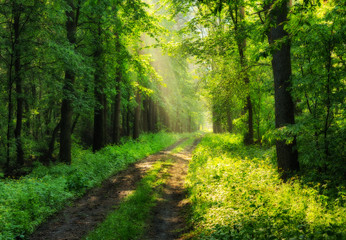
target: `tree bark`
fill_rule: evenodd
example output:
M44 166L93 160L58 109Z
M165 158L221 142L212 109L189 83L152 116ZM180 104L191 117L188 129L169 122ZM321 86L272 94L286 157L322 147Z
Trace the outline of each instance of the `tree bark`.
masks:
M94 152L99 150L103 147L104 147L105 134L104 123L104 96L102 90L97 87L95 87L95 97L97 102L97 106L95 106L94 113L94 123L93 144L93 150ZM96 75L95 78L95 82L98 81L98 77Z
M60 120L59 122L54 129L49 143L48 149L44 155L40 158L40 163L41 161L44 165L48 165L50 161L51 160L53 159L52 155L53 155L55 143L55 140L58 134L61 124Z
M140 129L139 130L140 121L141 103L141 96L139 92L139 90L137 90L136 95L136 99L137 105L135 109L134 119L133 130L133 139L137 139L139 137Z
M94 94L96 102L96 105L94 109L94 121L93 144L93 152L97 151L104 147L105 143L106 123L106 114L105 116L106 108L106 99L103 88L104 84L102 80L102 64L103 66L102 57L103 52L102 45L102 40L101 36L102 34L101 23L98 18L97 20L95 16L95 21L97 21L96 26L95 42L96 48L93 57L95 67L94 82Z
M240 58L240 61L242 72L245 76L244 77L244 81L245 85L248 90L246 101L245 109L244 110L248 112L247 127L247 131L244 138L244 143L248 145L253 144L253 137L254 133L253 128L253 110L252 103L250 95L250 82L249 77L247 71L247 62L245 56L246 42L246 38L244 37L239 37L241 36L245 36L245 33L242 28L242 24L238 24L240 25L236 27L236 29L238 37L238 50ZM240 22L244 21L245 15L244 7L240 7L239 12L240 18Z
M148 131L150 132L154 132L155 128L154 130L154 115L153 108L154 110L153 101L149 96L148 103Z
M149 101L147 96L143 99L142 104L143 102L143 110L141 115L142 127L143 132L148 132L149 128L149 126L148 128L149 124L148 120L149 122L148 111L148 101Z
M213 125L213 133L220 133L222 132L221 127L221 122L218 118L215 108L214 106L213 109L212 113Z
M12 56L11 58L11 62L8 69L8 113L7 132L6 157L5 170L6 174L4 175L8 176L9 175L11 171L10 166L11 157L10 154L12 126L13 110L12 92L13 87L12 72Z
M227 129L229 133L232 133L233 129L233 127L232 118L231 113L229 109L227 112Z
M287 20L288 7L287 5L288 1L284 1L275 7L277 8L272 10L274 19L270 19L275 21L275 26L271 28L268 34L268 38L270 45L278 44L276 40L285 40L277 46L272 54L272 65L274 78L275 98L275 124L276 128L280 128L295 123L294 116L294 104L289 90L291 86L291 68L290 47L290 43L288 39L288 34L284 29L284 24ZM296 146L296 140L294 139L292 143L286 144L286 140L277 140L276 144L278 168L282 178L285 179L288 177L290 172L299 170L298 153Z
M113 139L113 143L115 144L119 144L120 142L120 130L121 124L120 126L121 108L121 74L120 69L118 69L116 79L116 93L114 107L114 114Z
M71 96L74 92L73 87L75 80L75 74L73 70L68 68L65 71L65 76L63 90L63 97L61 109L61 120L60 143L60 148L59 157L60 161L67 164L71 164L71 140L72 118L73 113L72 104L72 100ZM66 24L67 38L69 42L72 46L76 43L76 36L78 17L78 9L74 5L73 0L68 0L68 4L71 9L72 10L66 11L66 18L67 16Z
M23 113L23 94L22 90L23 86L21 72L21 64L20 41L20 27L21 7L14 3L13 10L14 20L13 24L14 34L14 41L13 45L14 51L14 81L16 85L16 101L17 105L16 120L16 126L14 132L15 141L16 145L16 151L17 156L16 164L18 168L24 164L24 155L21 136L22 131Z
M127 121L126 122L127 136L130 136L131 134L130 121L131 115L131 111L129 105L127 108L126 117Z

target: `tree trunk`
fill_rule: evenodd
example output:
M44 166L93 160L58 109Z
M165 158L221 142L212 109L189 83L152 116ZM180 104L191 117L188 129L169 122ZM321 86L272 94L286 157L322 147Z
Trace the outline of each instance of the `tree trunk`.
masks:
M103 105L104 100L104 96L100 89L96 88L95 91L95 97L97 102L97 106L95 106L94 113L94 123L93 144L93 150L94 152L100 150L104 145L105 134L104 123L104 111L103 113L104 107L104 103ZM97 81L96 76L95 77L95 81Z
M80 117L80 113L79 115L78 113L74 121L73 122L71 130L71 133L72 135L75 129L77 124Z
M143 104L143 110L141 115L142 127L143 132L148 132L149 128L148 129L149 124L148 119L149 121L148 114L148 97L145 97L142 102Z
M96 102L96 105L94 109L94 123L93 144L93 152L97 151L104 147L105 143L105 106L106 108L105 100L105 96L103 88L104 84L102 80L102 55L101 24L99 21L97 24L97 33L95 37L96 48L94 54L93 59L95 67L94 82L94 94Z
M227 129L229 133L232 133L233 129L233 127L232 118L231 113L229 109L227 112Z
M20 41L20 21L21 11L20 7L15 3L13 7L14 20L13 24L14 34L14 41L13 45L14 51L14 81L16 85L16 100L17 106L16 123L16 127L14 131L14 134L16 146L16 151L17 157L16 164L18 168L24 164L24 155L21 136L22 131L23 113L23 94L22 90L23 86L21 72L21 64Z
M140 115L141 109L141 96L139 92L139 90L137 90L136 95L136 99L137 105L135 109L134 119L133 132L133 139L137 139L139 136Z
M127 136L130 136L131 134L130 121L131 115L131 111L128 105L127 109L126 116L127 121L126 122Z
M153 117L154 119L153 107L154 109L153 105L153 101L149 96L148 103L148 131L150 132L154 132L154 124Z
M72 100L71 96L74 92L73 87L75 80L75 72L71 69L67 68L65 71L65 76L63 90L63 97L61 109L61 121L60 144L60 148L59 157L60 161L67 164L71 164L71 140L72 118L73 113L72 104ZM78 16L77 12L78 12L73 3L73 0L68 0L69 8L70 6L72 10L66 11L66 18L67 16L66 24L67 38L69 42L72 46L76 43L76 36Z
M117 84L116 89L116 93L114 107L114 114L113 138L113 143L115 144L119 144L120 142L120 128L121 106L121 76L120 69L118 69L118 71L116 79Z
M245 108L244 110L248 112L247 126L247 132L245 135L244 139L244 143L248 145L253 144L253 133L254 135L253 126L253 109L250 94L250 82L249 77L247 71L247 62L245 56L246 42L246 38L244 37L241 38L240 36L245 36L243 29L240 29L242 25L243 24L239 24L236 29L238 37L238 50L240 58L241 69L243 74L245 75L244 78L244 82L246 87L248 91L246 99L246 103ZM240 7L239 11L240 13L240 22L244 21L245 15L244 7Z
M294 115L294 104L289 90L291 86L290 80L291 76L290 44L288 39L275 48L276 49L273 53L272 65L274 78L275 98L275 124L276 128L280 128L290 124L295 124ZM286 140L278 140L276 143L277 157L278 167L283 179L286 179L291 171L299 170L298 153L296 147L296 139L290 144L286 144ZM275 41L284 39L288 37L288 33L284 29L284 24L287 20L287 11L288 13L287 1L284 1L275 7L273 12L275 19L275 26L270 29L268 36L268 38L270 45L277 44Z
M11 62L9 66L8 73L8 114L7 131L6 158L5 168L6 176L10 176L9 175L11 171L10 166L11 157L10 155L12 128L13 107L12 94L13 85L12 74L12 59L11 57Z
M158 132L158 105L156 101L153 101L153 130L154 132Z
M50 161L51 160L53 159L52 155L53 155L55 143L55 140L58 134L61 124L61 122L59 122L54 129L49 144L47 152L41 157L40 162L41 162L45 165L48 165Z
M219 120L215 109L214 108L216 107L213 107L212 115L213 123L213 133L219 133L223 132L221 130L221 124L220 120Z

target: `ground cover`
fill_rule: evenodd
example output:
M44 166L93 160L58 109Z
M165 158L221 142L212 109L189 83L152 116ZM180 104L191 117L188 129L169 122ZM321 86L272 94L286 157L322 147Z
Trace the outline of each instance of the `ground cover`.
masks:
M149 134L142 135L138 141L129 141L119 146L109 146L94 154L89 150L82 150L75 147L71 166L61 164L47 167L38 164L31 174L16 180L10 179L1 180L0 185L0 239L26 238L39 225L49 216L60 209L65 206L68 201L82 195L90 188L100 185L103 180L124 169L130 164L146 156L159 151L172 144L180 138L185 137L182 135L163 133Z
M332 198L319 194L318 187L307 187L297 178L284 183L279 178L273 158L275 149L264 149L256 146L250 147L243 146L241 138L237 135L223 134L207 134L194 152L193 160L190 162L187 183L191 205L190 223L195 228L184 237L195 239L346 239L346 210L344 206L345 195L341 188L338 199Z

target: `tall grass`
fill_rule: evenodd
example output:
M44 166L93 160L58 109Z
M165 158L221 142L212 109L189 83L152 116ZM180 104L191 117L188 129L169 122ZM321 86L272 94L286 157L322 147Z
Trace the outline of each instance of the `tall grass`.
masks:
M19 238L24 238L34 231L36 227L46 219L50 215L65 206L67 201L83 194L88 189L98 185L105 179L125 168L130 164L146 156L159 151L177 141L182 135L171 134L167 133L159 133L157 134L146 134L141 136L138 141L129 141L119 146L109 146L94 154L89 150L83 150L74 145L73 152L73 160L71 166L60 164L48 167L38 164L31 174L17 180L13 180L9 179L0 181L0 240Z
M194 229L188 236L197 239L346 239L346 213L344 205L345 195L340 190L338 199L330 199L326 196L319 194L317 188L307 187L300 183L300 179L293 179L285 184L280 180L273 162L274 149L262 149L258 147L244 147L241 140L237 135L222 134L214 135L210 134L205 136L194 152L193 159L190 164L187 184L189 191L189 198L192 204L190 222L194 225Z

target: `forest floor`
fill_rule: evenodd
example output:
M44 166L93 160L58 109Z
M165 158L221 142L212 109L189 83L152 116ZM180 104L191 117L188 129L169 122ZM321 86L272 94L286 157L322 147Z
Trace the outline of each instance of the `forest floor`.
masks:
M157 204L151 211L151 216L147 222L148 228L143 239L178 239L181 234L186 231L184 218L187 210L187 203L185 199L185 195L184 182L188 167L188 163L191 158L191 153L200 140L198 137L194 142L178 153L171 151L184 143L183 139L168 148L158 153L151 155L144 159L130 166L125 170L106 180L100 187L92 189L84 196L65 209L58 213L43 224L31 235L30 240L46 239L55 240L63 240L81 239L106 219L108 214L118 208L121 203L125 198L136 190L137 183L142 179L155 162L170 159L174 162L168 171L169 178L163 187L161 197L157 200Z

